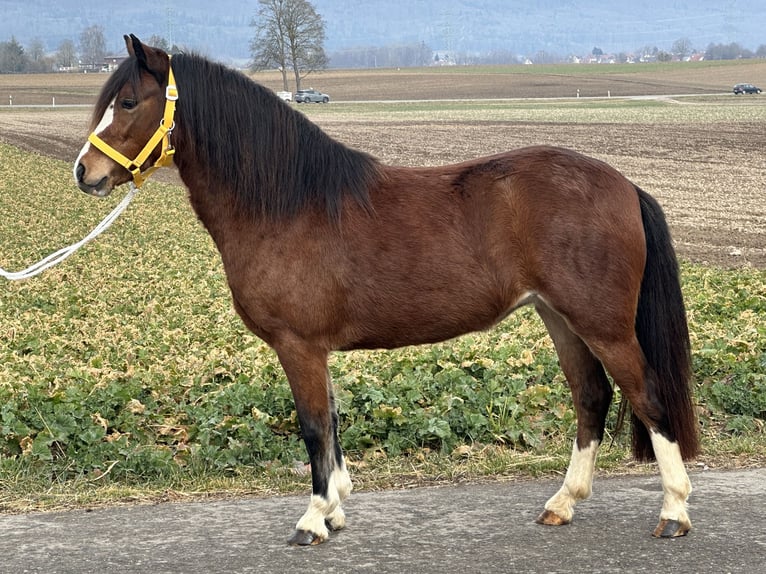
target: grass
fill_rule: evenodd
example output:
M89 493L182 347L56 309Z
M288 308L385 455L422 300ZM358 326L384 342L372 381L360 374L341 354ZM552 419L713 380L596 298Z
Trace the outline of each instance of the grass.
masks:
M693 96L679 99L576 98L530 101L526 99L511 100L482 100L375 102L352 102L334 103L328 106L302 106L298 108L314 119L344 119L351 116L357 121L374 122L405 121L427 121L432 124L441 121L473 122L478 121L591 124L600 123L639 124L654 123L683 124L731 122L766 122L766 107L746 98Z
M633 64L624 63L618 64L573 64L567 63L524 65L450 66L418 68L418 72L440 74L451 74L460 73L469 75L476 74L562 75L573 76L611 75L616 74L644 74L649 75L676 74L680 69L685 73L690 70L697 73L703 73L707 70L735 65L745 67L753 64L752 60L727 61L721 60L707 60L699 62L661 62Z
M31 281L3 284L0 294L0 510L8 512L127 502L305 491L311 482L301 462L305 458L287 382L271 350L247 332L233 312L217 251L189 208L183 189L153 181L148 183L126 214L101 238L60 266ZM343 442L357 488L374 489L435 482L559 473L566 467L575 426L570 397L543 326L531 310L521 310L494 330L437 345L386 352L356 352L334 355L330 368L336 384ZM682 272L691 328L698 403L705 451L699 463L718 467L765 463L764 419L766 415L766 271L757 269L724 270L685 263ZM69 164L0 145L0 266L14 270L87 233L119 199L96 200L73 190ZM614 410L599 465L602 471L623 472L629 459L624 435L614 436ZM550 115L564 109L573 121L587 121L589 109L578 102L549 105ZM429 119L438 122L438 113L428 106L400 112ZM632 109L607 100L598 113L626 114ZM499 106L500 113L525 114L524 106ZM393 108L383 104L368 113L387 116ZM342 115L342 107L316 107L319 112ZM740 122L751 109L735 107ZM463 106L446 110L453 116L467 112ZM539 120L543 113L534 106L526 110ZM484 116L493 106L476 104ZM631 471L648 471L649 466L630 466Z

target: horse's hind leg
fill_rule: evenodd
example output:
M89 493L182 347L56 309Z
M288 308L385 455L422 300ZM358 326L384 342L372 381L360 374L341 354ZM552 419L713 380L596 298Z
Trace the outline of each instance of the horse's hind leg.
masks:
M307 510L297 523L294 531L288 542L294 545L308 545L319 544L329 537L329 529L337 530L345 526L345 516L341 507L342 500L351 492L352 485L343 458L337 435L338 420L327 365L327 354L307 347L299 343L275 346L289 381L295 402L302 434L310 458L312 478L312 495Z
M664 496L659 522L653 533L654 536L663 538L683 536L691 529L691 522L687 511L686 502L691 490L691 486L678 443L670 437L668 418L673 416L656 396L657 378L652 369L646 366L643 353L639 344L634 337L621 344L615 343L600 349L596 350L604 365L630 403L634 415L649 431L649 437L661 476Z
M570 387L577 416L577 437L574 443L571 460L562 487L545 505L545 509L536 520L539 524L558 525L571 523L574 508L577 501L588 498L592 491L592 480L598 446L603 438L605 421L612 398L612 390L600 361L595 357L579 336L572 331L560 315L542 302L538 302L536 308L544 322L554 343L562 370L567 378Z

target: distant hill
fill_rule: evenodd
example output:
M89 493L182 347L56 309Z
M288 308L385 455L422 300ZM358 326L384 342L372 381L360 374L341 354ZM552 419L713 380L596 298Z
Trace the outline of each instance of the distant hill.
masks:
M351 48L423 43L433 50L475 53L503 50L522 55L533 55L541 51L560 55L589 53L596 46L607 52L631 51L647 45L668 49L675 40L684 37L690 39L694 47L704 49L708 44L737 42L752 51L766 42L766 3L762 0L644 0L640 2L611 2L563 0L353 0L313 0L318 12L323 15L327 26L326 50L331 53ZM258 7L257 0L136 0L115 2L104 0L0 0L0 42L15 37L23 46L38 38L53 52L65 38L78 42L81 30L96 23L104 28L108 50L123 52L122 35L131 32L146 38L156 34L224 61L243 62L249 58L249 42L254 33L250 23Z

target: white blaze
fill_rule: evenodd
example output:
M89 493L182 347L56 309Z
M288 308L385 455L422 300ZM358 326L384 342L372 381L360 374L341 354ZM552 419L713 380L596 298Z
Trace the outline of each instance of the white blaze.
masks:
M109 105L94 131L97 135L101 133L110 126L113 120L114 112L114 99ZM77 167L80 163L81 158L90 150L90 142L86 141L74 163L73 174L75 180L77 183Z

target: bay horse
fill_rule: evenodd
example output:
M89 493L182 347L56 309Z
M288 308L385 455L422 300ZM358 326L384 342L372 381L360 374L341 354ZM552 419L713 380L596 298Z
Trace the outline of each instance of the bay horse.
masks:
M571 459L562 487L547 502L537 521L550 526L570 523L575 503L591 495L594 465L613 391L607 372L631 406L633 455L658 462L664 499L654 537L680 537L692 528L685 503L692 488L683 462L699 453L697 426L690 393L690 343L677 262L664 214L655 200L607 164L563 148L534 146L443 167L392 167L336 141L269 90L236 71L194 54L169 55L126 35L129 56L107 80L94 107L91 134L75 162L73 174L81 191L101 197L133 179L140 184L150 170L173 162L188 189L191 205L219 249L235 309L247 327L274 349L288 378L311 465L312 495L288 542L295 545L319 544L346 524L341 504L353 488L337 436L338 418L327 363L331 351L390 348L443 341L468 332L489 329L522 305L533 305L546 325L571 390L578 421Z

